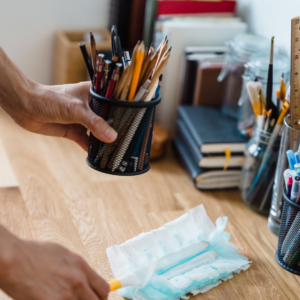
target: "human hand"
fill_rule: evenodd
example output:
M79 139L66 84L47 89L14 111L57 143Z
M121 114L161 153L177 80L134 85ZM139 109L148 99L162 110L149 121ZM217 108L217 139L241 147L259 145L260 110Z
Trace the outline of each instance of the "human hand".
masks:
M29 241L17 240L8 255L6 255L6 263L0 267L0 288L15 300L100 300L106 300L110 289L108 284L90 268L86 262L79 256L58 245L51 243L42 243Z
M117 138L117 133L108 125L104 119L96 115L91 109L89 105L89 94L90 82L85 82L74 84L51 86L42 85L32 81L25 76L13 63L6 55L0 46L0 105L12 118L18 125L29 131L40 134L66 138L74 141L87 151L88 149L88 141L87 130L91 131L96 138L108 143L112 142Z

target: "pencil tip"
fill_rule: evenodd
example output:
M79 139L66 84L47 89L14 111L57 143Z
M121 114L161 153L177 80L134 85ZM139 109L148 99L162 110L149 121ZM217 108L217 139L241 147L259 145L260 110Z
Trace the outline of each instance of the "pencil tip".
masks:
M282 72L282 76L281 76L284 80L284 72Z
M168 50L169 51L173 50L172 49L172 46L170 46Z
M165 40L167 40L167 34L165 37Z
M274 38L276 37L272 36L271 41L271 43L274 43Z

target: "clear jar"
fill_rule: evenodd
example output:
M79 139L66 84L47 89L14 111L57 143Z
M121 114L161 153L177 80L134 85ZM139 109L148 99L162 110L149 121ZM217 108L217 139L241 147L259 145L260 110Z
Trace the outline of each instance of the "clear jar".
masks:
M268 224L269 229L278 236L281 219L283 205L282 196L283 190L285 184L283 174L285 170L289 168L288 161L286 155L287 150L291 149L295 152L298 151L300 140L300 131L290 127L290 117L291 116L287 115L284 120L283 131L281 140L280 149L278 160L273 187L272 203L269 215Z
M245 68L244 65L248 62L251 55L257 53L268 50L270 47L270 41L263 37L250 34L238 34L233 40L226 43L229 49L229 50L225 57L224 61L224 65L218 78L219 82L224 80L226 77L226 83L222 101L222 114L238 119L238 113L239 109L238 102L241 96L242 90L243 81L242 76L244 73Z
M258 81L262 83L262 87L265 95L266 95L270 53L268 50L260 53L252 55L249 60L249 61L245 66L245 71L242 77L243 79L243 84L242 93L238 103L239 107L238 124L238 129L241 134L246 134L248 129L253 126L255 120L253 111L251 103L247 92L246 85L247 81ZM281 54L278 47L275 47L274 51L273 62L273 93L272 98L275 104L276 98L276 89L279 89L282 73L284 74L284 78L287 85L289 84L290 68L290 62L289 58Z
M244 203L257 212L264 215L268 215L270 210L272 195L272 188L280 145L280 136L277 137L272 147L268 153L267 158L263 160L270 138L270 133L267 132L261 129L256 126L252 137L248 142L246 147L242 175L241 187L240 188Z

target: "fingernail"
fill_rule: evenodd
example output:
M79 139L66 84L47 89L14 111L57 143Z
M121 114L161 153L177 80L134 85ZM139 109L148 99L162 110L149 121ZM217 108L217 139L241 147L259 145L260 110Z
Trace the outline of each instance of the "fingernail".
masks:
M108 140L113 141L117 138L117 132L111 128L108 128L104 136L105 136Z

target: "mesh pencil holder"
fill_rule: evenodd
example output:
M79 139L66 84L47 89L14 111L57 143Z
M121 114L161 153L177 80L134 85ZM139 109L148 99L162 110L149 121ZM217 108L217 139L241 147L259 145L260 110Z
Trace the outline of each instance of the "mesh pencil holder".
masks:
M139 175L147 172L150 168L150 156L155 110L156 105L160 103L161 99L160 95L151 101L147 102L131 102L119 101L103 97L94 92L91 86L90 93L92 100L92 110L99 116L105 119L108 124L119 134L115 142L109 144L101 141L96 138L90 132L89 148L87 160L87 164L92 168L101 172L114 175L129 176Z
M278 248L276 254L276 259L280 266L293 274L300 275L300 206L292 201L288 198L286 192L286 188L284 188L283 195L284 204L282 212L280 227L279 231Z

